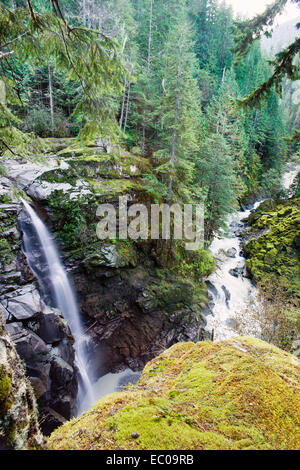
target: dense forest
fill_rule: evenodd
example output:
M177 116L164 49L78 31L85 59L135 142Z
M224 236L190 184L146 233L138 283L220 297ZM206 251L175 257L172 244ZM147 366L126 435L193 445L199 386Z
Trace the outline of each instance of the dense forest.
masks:
M259 43L255 43L242 63L234 65L234 45L233 14L230 7L216 1L120 1L96 1L64 1L61 13L71 28L100 29L108 42L89 56L72 59L78 38L66 37L75 44L70 44L70 55L56 46L49 13L56 9L52 2L31 2L38 20L40 13L45 31L41 31L41 44L37 44L39 30L19 46L17 41L15 53L1 60L1 76L7 87L7 106L12 114L5 118L23 132L31 132L42 137L64 137L69 136L92 137L99 134L118 140L130 150L137 147L141 154L150 160L154 170L145 180L149 191L159 198L169 197L182 200L204 199L207 210L207 232L209 237L218 229L225 217L239 202L252 200L258 194L270 195L276 192L287 154L283 114L277 93L272 92L259 109L242 111L235 106L236 101L255 90L271 73L269 64L262 54ZM15 34L22 34L22 7L26 7L26 2L7 2L2 7L20 8L16 17L17 25L11 24L8 29L2 24L3 43L16 40ZM115 59L104 61L109 41L113 44ZM95 70L88 66L84 69L84 60L93 62ZM98 106L90 110L89 98L94 104L99 97ZM172 179L172 195L168 194L170 174ZM87 74L94 83L84 82ZM100 64L94 64L98 54ZM218 158L214 158L218 146Z
M299 0L276 0L252 20L236 17L228 1L210 0L0 0L0 305L5 320L0 316L0 340L14 343L0 368L0 448L45 448L42 434L51 435L48 449L156 449L244 449L293 449L300 445L294 427L299 409L296 387L299 376L300 333L299 306L300 88L298 18L276 28L273 22L287 4L299 4ZM149 206L155 204L198 204L204 207L204 244L195 252L185 251L183 241L170 237L154 240L113 238L101 242L96 236L97 208L100 202L116 205L118 197L127 194L130 201ZM100 402L99 420L94 428L93 415L86 414L82 420L57 428L97 401L85 397L99 379L124 370L139 373L149 360L134 391ZM61 251L61 271L52 270L49 252L57 269L60 262L47 230ZM228 380L228 389L216 392L210 384ZM76 326L68 316L68 307L74 302L71 313L81 319ZM251 385L251 376L257 376L263 387ZM17 387L18 377L26 386L26 393ZM54 277L60 276L60 291L56 290ZM68 292L65 304L56 295ZM231 339L239 333L253 338ZM70 287L64 269L70 276L75 288ZM244 409L243 395L252 408ZM22 406L22 420L15 410ZM153 400L153 389L161 397ZM67 324L58 315L60 309Z

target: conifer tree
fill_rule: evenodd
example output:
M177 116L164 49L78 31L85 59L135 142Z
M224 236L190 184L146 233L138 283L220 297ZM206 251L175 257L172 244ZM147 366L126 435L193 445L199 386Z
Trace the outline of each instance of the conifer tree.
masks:
M177 13L177 17L169 34L162 56L162 69L163 73L161 85L161 95L157 104L155 113L159 123L159 132L158 149L154 154L159 164L155 169L167 186L166 196L169 202L176 196L182 199L188 200L190 193L190 186L195 153L197 152L201 129L201 111L200 94L197 82L197 64L196 57L193 51L192 33L184 7L184 2L181 3L181 13Z

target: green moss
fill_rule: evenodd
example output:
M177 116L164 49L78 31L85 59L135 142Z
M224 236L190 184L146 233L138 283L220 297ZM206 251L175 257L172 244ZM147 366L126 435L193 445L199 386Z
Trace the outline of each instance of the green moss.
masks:
M175 258L174 262L170 268L172 272L176 273L180 276L193 280L197 283L202 278L207 276L212 273L215 267L215 261L210 251L205 249L201 249L197 251L189 251L185 249L184 244L178 242L175 246Z
M125 193L127 193L133 190L140 190L143 188L138 183L133 181L129 179L107 179L109 180L104 180L100 182L96 180L89 180L90 185L96 196L100 197L102 199L109 200Z
M296 427L300 417L300 400L299 391L300 363L296 358L273 346L257 339L241 337L218 343L205 342L177 344L146 365L139 383L126 392L113 394L102 399L86 413L64 425L53 433L48 442L49 449L139 449L174 450L211 449L297 449L300 444L300 437ZM132 433L139 433L139 438L133 438Z
M0 368L0 416L3 418L12 405L12 399L10 395L11 389L11 379L9 375L7 373L3 365Z
M245 246L245 250L247 257L247 267L248 271L255 281L265 284L272 282L278 285L278 281L285 288L290 299L296 299L300 294L300 272L299 249L297 245L297 238L300 228L300 198L296 198L285 201L273 202L267 201L261 205L257 211L249 217L249 221L251 225L251 231L254 237Z

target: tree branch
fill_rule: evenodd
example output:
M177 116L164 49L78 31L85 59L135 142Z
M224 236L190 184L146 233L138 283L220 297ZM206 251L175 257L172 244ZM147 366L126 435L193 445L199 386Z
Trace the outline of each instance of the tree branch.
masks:
M4 59L9 56L13 54L14 52L14 50L8 52L4 52L0 51L0 60Z
M27 4L29 9L30 15L32 19L34 22L35 23L37 22L35 13L34 12L32 5L30 0L27 0Z
M2 45L1 43L0 47L2 48L6 47L10 44L18 40L30 32L27 29L26 31L15 38Z
M13 155L17 156L19 155L15 153L9 146L1 137L0 139L0 143L2 143Z

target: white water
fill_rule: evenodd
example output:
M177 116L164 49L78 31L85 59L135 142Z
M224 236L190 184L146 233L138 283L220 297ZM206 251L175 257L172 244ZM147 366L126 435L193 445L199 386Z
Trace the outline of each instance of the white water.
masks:
M256 202L251 210L240 211L230 217L228 223L230 230L228 237L215 237L209 248L218 262L218 269L206 279L213 285L214 289L209 289L213 297L212 301L214 305L212 309L213 315L207 316L207 329L213 333L214 340L219 341L235 336L239 334L234 327L236 322L239 317L243 316L243 328L246 334L250 334L256 336L260 336L260 328L259 323L254 318L253 311L259 313L261 306L258 297L258 290L246 275L245 259L241 253L242 246L237 229L243 231L243 225L242 220L246 218L250 215L251 211L256 209L262 201ZM289 163L282 178L282 188L288 190L294 181L300 169L298 164L293 165ZM234 268L239 267L242 272L236 277L232 276L229 271ZM226 251L232 248L236 249L236 256L233 258L226 256ZM230 299L226 299L226 295L223 286L230 294ZM250 310L250 316L248 320L247 317Z
M29 204L26 201L22 200L25 208L30 218L36 232L40 245L40 249L46 260L49 279L49 285L55 305L62 313L69 326L75 341L74 347L75 351L75 361L79 371L78 410L79 413L88 409L96 401L94 393L91 379L88 374L87 359L87 348L88 338L85 334L78 309L74 293L66 272L60 260L57 248L46 227ZM36 275L38 279L42 283L39 272L33 262L35 258L34 253L34 247L30 236L24 232L24 241L25 253L28 259L28 263Z
M243 230L243 225L241 221L250 215L251 210L245 210L232 215L228 221L230 232L228 237L220 238L216 237L211 244L210 249L218 263L218 269L207 278L217 291L211 290L214 306L212 310L214 314L207 317L207 329L212 332L215 341L220 341L229 338L238 334L233 327L233 322L238 313L245 312L251 303L257 308L257 289L248 278L245 277L245 259L241 254L241 242L234 230ZM243 272L235 278L229 271L238 267ZM236 249L236 254L234 258L227 256L226 252L232 248ZM226 295L223 286L230 293L230 299L226 299ZM260 202L254 205L253 209L256 209Z
M283 189L288 190L291 186L295 179L297 175L300 170L300 165L298 164L292 165L294 164L288 164L286 168L286 170L282 178L282 182L281 182Z
M109 373L99 378L93 385L93 390L96 400L96 401L105 396L115 392L119 392L123 390L123 387L131 383L136 383L140 377L141 372L135 372L128 368L118 373ZM86 409L88 404L83 401L83 408Z

